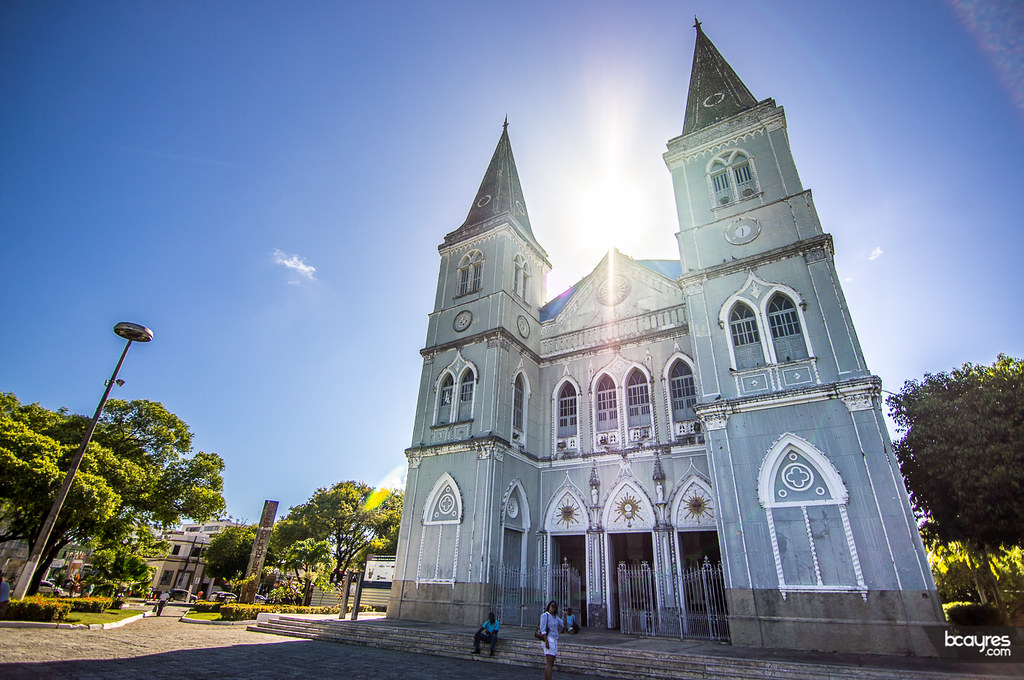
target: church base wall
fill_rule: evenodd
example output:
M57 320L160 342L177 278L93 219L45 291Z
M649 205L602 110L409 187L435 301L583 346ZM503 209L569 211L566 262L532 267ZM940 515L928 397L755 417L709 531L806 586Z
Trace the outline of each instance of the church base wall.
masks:
M418 584L414 581L395 581L392 586L391 596L387 611L387 618L438 622L479 626L486 618L490 610L489 599L490 585L477 583L433 584Z
M730 639L735 645L837 652L851 652L913 656L938 656L926 631L931 628L942 628L946 626L937 593L933 591L869 591L866 603L859 593L788 593L784 600L779 590L757 590L727 589Z

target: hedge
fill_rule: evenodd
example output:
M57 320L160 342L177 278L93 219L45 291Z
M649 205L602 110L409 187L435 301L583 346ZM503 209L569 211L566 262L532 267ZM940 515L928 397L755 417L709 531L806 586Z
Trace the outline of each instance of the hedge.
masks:
M59 601L69 604L72 612L101 613L112 608L113 603L113 599L108 597L84 597L80 598L59 598Z
M198 613L208 613L219 612L223 603L218 601L198 600L191 605L192 610Z
M954 602L942 605L947 619L952 625L975 626L998 626L1005 624L1005 616L996 606L971 602Z
M267 605L223 604L220 609L222 620L231 621L254 620L261 613L304 614L337 614L341 611L339 607L305 607L289 605Z
M35 596L9 602L4 619L9 620L55 622L65 621L72 610L72 606L66 601L55 598Z

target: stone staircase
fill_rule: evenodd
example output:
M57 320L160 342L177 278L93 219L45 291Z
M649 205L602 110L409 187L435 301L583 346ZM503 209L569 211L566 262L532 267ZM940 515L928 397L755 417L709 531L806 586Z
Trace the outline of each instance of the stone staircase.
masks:
M946 680L950 678L1007 678L996 668L990 668L994 675L978 675L938 665L933 670L829 664L778 659L755 659L736 656L635 649L616 645L581 644L563 635L560 639L556 671L594 675L612 678L649 678L653 680L708 680L726 678L738 680L775 680L781 678L800 680L894 680ZM502 630L495 657L488 656L488 646L484 644L480 655L471 655L472 637L466 630L454 631L434 630L424 627L404 627L399 623L359 622L299 619L282 616L248 626L250 631L399 651L543 669L543 662L538 643L527 629Z

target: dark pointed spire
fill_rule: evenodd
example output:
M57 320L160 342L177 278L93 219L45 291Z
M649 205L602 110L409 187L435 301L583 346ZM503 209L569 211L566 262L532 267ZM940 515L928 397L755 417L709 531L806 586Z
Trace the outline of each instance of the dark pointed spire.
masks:
M704 128L756 105L757 101L732 68L704 33L699 20L695 16L696 41L683 129L684 135Z
M501 136L466 219L460 227L445 238L446 243L477 231L473 228L499 215L507 214L524 237L536 245L536 240L533 234L508 134L508 121L506 115Z

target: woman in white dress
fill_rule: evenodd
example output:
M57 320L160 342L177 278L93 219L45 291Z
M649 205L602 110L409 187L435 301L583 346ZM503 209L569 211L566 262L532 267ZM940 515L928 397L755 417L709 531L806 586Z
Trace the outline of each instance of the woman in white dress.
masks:
M542 614L539 621L538 632L542 637L545 660L545 680L552 680L553 668L557 654L559 631L565 628L563 620L556 615L558 610L556 601L550 601Z

